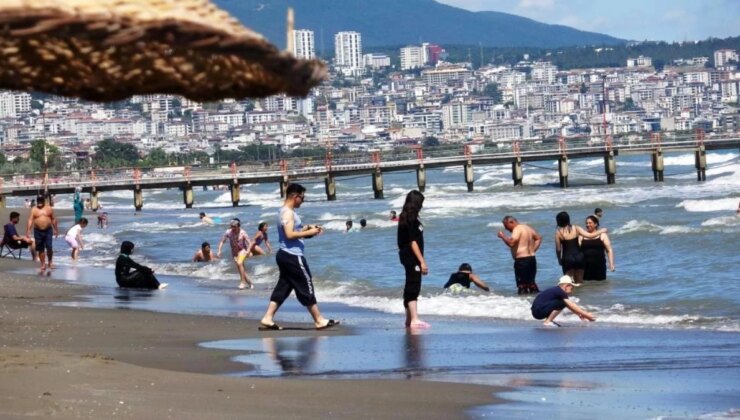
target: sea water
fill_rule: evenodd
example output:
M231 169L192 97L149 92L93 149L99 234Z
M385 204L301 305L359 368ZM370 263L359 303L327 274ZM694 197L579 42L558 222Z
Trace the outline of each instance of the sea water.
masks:
M255 370L235 374L270 376L357 377L405 377L518 386L522 389L506 396L520 403L478 409L470 414L477 417L571 416L573 407L585 418L602 417L618 409L628 418L733 414L740 376L740 218L736 215L740 194L740 155L734 151L708 152L707 182L697 182L693 153L666 153L665 183L654 183L648 154L617 157L617 184L606 185L602 158L577 159L570 162L570 188L559 188L556 162L524 164L524 187L512 187L510 165L475 166L475 192L467 192L462 167L428 170L422 221L424 225L425 255L431 273L424 277L418 312L434 326L420 334L407 334L403 327L402 291L404 276L396 251L396 223L389 220L390 209L400 212L406 193L417 186L414 171L384 174L385 200L374 200L370 175L337 179L337 201L327 202L322 179L305 182L306 200L298 211L304 222L322 224L326 232L306 241L306 255L313 275L317 297L323 313L357 329L359 337L269 338L210 343L205 346L245 350L237 359L256 366ZM83 232L86 247L77 268L58 270L55 276L102 286L105 292L86 304L94 305L260 318L278 274L273 256L250 258L246 270L257 288L241 292L227 242L221 260L211 264L190 262L202 242L209 241L214 253L230 219L238 216L247 232L253 236L259 223L266 220L273 249L277 249L276 217L282 202L277 184L242 185L240 207L232 208L228 190L195 191L195 209L183 209L181 190L144 190L144 211L134 214L132 191L103 192L99 198L110 220L108 229L95 228L95 214L87 213L91 225ZM555 214L566 210L575 224L581 225L597 206L604 210L601 226L608 228L617 266L605 282L590 282L576 290L572 298L599 318L596 324L584 324L568 312L560 316L567 327L559 331L543 330L530 314L531 297L517 296L510 252L496 236L505 215L512 215L535 228L544 238L539 252L537 281L541 289L554 285L561 273L554 251ZM155 269L161 280L171 283L166 293L116 290L112 270L122 240L135 241L134 259ZM493 288L492 292L446 293L441 286L463 261ZM305 311L290 297L277 316L279 321L310 323ZM365 219L367 228L344 234L346 221ZM65 244L57 240L58 263L70 264ZM221 222L214 226L203 225L197 216L201 210ZM691 389L679 383L702 383L704 391L690 398ZM57 196L56 208L71 208L70 196ZM72 222L64 217L62 224L66 229Z
M555 284L561 272L554 253L555 213L568 211L573 222L582 226L595 207L605 209L601 226L608 228L617 266L605 282L590 282L576 291L574 300L598 316L600 322L642 327L693 328L723 331L740 331L740 218L735 214L740 198L740 158L737 152L709 152L707 182L697 182L692 153L667 154L665 183L653 183L648 155L619 156L616 185L606 185L602 158L571 160L569 188L559 189L556 162L524 166L524 187L512 187L509 165L475 167L475 192L467 193L462 166L428 171L422 220L425 228L426 258L431 273L424 277L419 311L423 316L450 319L480 318L529 322L531 297L517 297L510 252L496 236L504 215L512 215L535 228L544 238L539 252L537 281L541 289ZM210 242L214 253L230 219L238 216L244 229L252 236L261 220L270 223L268 234L274 249L278 247L275 224L281 201L277 184L242 185L241 207L231 208L229 191L195 191L195 209L184 209L180 190L144 190L144 210L135 216L132 191L103 192L99 198L110 220L108 229L97 229L95 215L89 212L90 225L83 233L87 245L80 264L112 268L122 240L136 242L134 258L155 268L158 274L182 276L201 287L232 291L239 282L226 242L222 260L214 264L192 263L191 257L204 241ZM337 179L337 201L327 202L322 179L304 183L307 200L298 211L305 223L320 223L327 231L318 237L306 240L306 252L320 302L333 302L393 315L404 313L400 298L404 276L397 256L396 224L388 219L390 209L400 212L407 191L416 188L414 172L384 174L385 200L374 200L369 175ZM493 293L446 294L441 287L462 262L470 263L477 274L492 287ZM278 278L273 256L252 258L247 263L249 276L266 297ZM357 227L361 218L368 220L366 229L344 234L346 220L352 220ZM201 210L223 223L212 226L203 225L197 216ZM58 240L59 262L67 263L66 244ZM58 196L56 208L71 207L71 197ZM63 230L71 223L64 219Z

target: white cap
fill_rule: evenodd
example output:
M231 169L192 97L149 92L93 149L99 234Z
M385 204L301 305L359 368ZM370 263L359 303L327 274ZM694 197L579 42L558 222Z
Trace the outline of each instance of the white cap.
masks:
M559 280L558 285L567 284L571 285L575 287L579 287L580 285L581 284L576 284L571 277L567 275L563 275Z

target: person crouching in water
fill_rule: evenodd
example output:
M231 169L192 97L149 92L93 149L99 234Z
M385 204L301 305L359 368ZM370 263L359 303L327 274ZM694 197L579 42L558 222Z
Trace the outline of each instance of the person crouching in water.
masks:
M82 216L77 224L68 230L65 236L65 241L69 244L72 249L71 256L74 263L79 259L79 252L84 246L82 239L82 229L88 226L88 220Z
M134 249L135 244L129 241L124 241L121 246L120 254L116 262L115 273L116 280L119 286L123 288L138 288L154 290L155 289L163 289L167 287L167 283L160 283L153 274L155 272L151 268L141 265L133 261L130 257Z
M472 283L476 285L479 288L487 292L491 292L487 284L474 274L471 266L467 263L463 263L459 267L458 271L450 275L449 279L443 287L455 293L460 293L463 289L470 289Z
M540 320L544 320L543 325L548 326L554 325L561 326L553 320L559 315L559 313L566 307L581 318L582 320L595 321L596 319L593 315L580 307L569 299L569 294L572 293L574 287L578 286L569 275L564 275L559 280L558 285L547 289L539 293L533 302L531 308L531 312L534 318Z

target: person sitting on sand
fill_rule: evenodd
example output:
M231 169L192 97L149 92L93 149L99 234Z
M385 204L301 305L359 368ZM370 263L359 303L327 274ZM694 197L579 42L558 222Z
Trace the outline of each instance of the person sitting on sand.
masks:
M121 245L119 257L116 262L115 271L116 281L121 288L138 288L154 290L157 289L163 289L167 287L167 283L160 283L156 278L152 269L134 262L130 257L133 252L135 246L133 242L128 241L124 241Z
M36 252L34 239L27 236L20 236L17 232L15 225L19 223L20 215L18 212L12 211L9 216L10 222L4 226L4 234L2 242L3 244L11 249L19 249L30 248L32 256L32 260L36 261Z
M268 236L268 222L261 222L258 226L258 230L253 239L251 251L253 255L265 255L272 252L271 244L269 243ZM267 252L259 246L264 242Z
M578 286L569 275L563 275L559 280L558 285L547 289L539 293L531 305L531 313L534 318L540 320L544 320L543 325L548 326L560 326L554 320L559 314L566 307L581 318L582 320L595 321L596 319L592 314L586 311L569 299L569 294L572 293L574 287Z
M471 265L467 263L463 263L459 267L457 272L451 274L447 282L444 286L445 289L448 289L454 293L458 293L466 289L470 289L472 282L479 288L487 292L491 292L489 286L477 276L473 272Z
M200 221L205 225L214 225L215 223L213 219L208 216L207 216L205 212L200 212L199 215Z
M65 241L69 244L72 249L71 254L72 261L75 262L79 259L79 252L84 246L82 239L82 229L88 226L88 220L82 216L77 224L68 230L65 236Z
M211 248L209 242L203 242L200 249L196 251L193 257L192 262L210 262L219 258L216 255L212 253Z

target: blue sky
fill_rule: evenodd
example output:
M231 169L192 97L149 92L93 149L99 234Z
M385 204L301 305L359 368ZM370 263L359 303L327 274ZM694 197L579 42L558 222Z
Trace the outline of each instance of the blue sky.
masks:
M740 35L740 0L436 0L439 2L474 11L499 11L526 17L545 23L560 24L583 30L603 33L630 40L652 40L673 41L700 40L712 37L722 38Z

